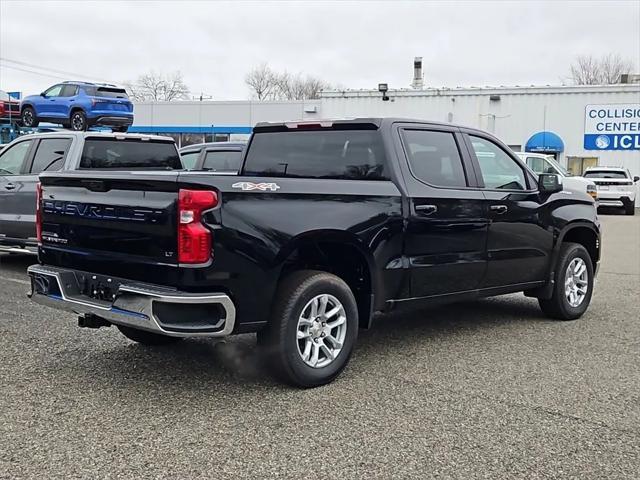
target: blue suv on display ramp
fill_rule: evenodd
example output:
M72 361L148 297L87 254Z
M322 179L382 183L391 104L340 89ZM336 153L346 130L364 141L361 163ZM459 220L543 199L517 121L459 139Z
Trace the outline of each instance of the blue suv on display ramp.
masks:
M76 131L85 131L88 127L100 125L112 127L114 131L125 132L133 122L133 105L129 99L125 89L119 88L111 84L99 84L83 82L69 81L52 86L40 94L25 97L22 102L20 113L23 126L28 127L37 127L40 121L61 124L66 128Z

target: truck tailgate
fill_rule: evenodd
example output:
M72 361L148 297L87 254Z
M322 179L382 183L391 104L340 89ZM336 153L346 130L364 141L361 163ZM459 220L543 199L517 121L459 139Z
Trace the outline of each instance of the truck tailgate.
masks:
M177 279L177 172L120 172L114 173L93 171L58 174L46 174L41 176L42 192L42 245L40 249L40 261L49 265L146 281L152 278L159 284L175 286Z

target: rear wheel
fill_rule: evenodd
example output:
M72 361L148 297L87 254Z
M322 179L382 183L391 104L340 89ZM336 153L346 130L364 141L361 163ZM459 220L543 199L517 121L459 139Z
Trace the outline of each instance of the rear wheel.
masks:
M115 127L111 130L113 130L113 132L125 133L127 132L129 127L127 126L121 126L119 127Z
M356 341L358 326L358 313L355 299L348 285L339 277L325 272L305 270L291 274L280 284L269 324L266 329L258 333L258 341L265 353L275 375L285 382L300 387L308 388L327 384L336 378L348 363Z
M635 215L635 200L632 202L628 202L630 203L625 204L625 214L628 215Z
M539 299L539 303L542 310L549 317L562 320L572 320L581 317L588 308L593 291L594 277L593 264L587 250L580 244L567 242L562 244L555 273L555 283L552 297L548 299Z
M87 121L86 116L84 112L80 110L77 110L71 113L70 120L70 126L72 131L87 131Z
M38 126L39 121L33 108L28 106L23 109L21 116L22 123L24 127L30 128L34 128Z
M131 340L144 345L155 346L173 344L183 339L182 338L176 337L172 337L153 333L125 326L118 325L117 327L124 336Z

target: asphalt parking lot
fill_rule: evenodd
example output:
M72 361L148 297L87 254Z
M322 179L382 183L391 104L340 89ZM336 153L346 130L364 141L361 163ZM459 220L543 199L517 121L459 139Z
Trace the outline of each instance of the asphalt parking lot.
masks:
M128 341L114 329L78 330L75 318L30 303L25 296L28 285L25 269L34 258L0 255L0 478L382 478L638 478L640 461L640 216L602 215L604 256L591 307L581 321L554 322L543 318L535 300L515 295L379 318L373 330L361 332L356 353L348 369L333 385L304 392L282 386L265 376L250 334L223 342L192 340L167 348L145 348Z

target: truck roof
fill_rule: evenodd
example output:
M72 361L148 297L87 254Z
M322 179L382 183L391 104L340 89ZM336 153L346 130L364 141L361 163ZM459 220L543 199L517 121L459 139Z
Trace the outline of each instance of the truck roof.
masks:
M380 129L384 124L403 123L414 123L435 126L443 126L448 127L463 128L468 131L472 131L486 133L482 130L466 126L443 122L420 119L405 118L399 117L364 117L360 118L340 118L336 119L298 120L279 122L258 122L254 128L254 132L279 131L293 129L299 129L319 127L320 128L330 128L336 126L341 126L344 128Z

